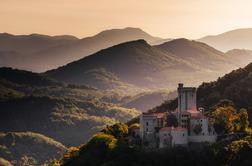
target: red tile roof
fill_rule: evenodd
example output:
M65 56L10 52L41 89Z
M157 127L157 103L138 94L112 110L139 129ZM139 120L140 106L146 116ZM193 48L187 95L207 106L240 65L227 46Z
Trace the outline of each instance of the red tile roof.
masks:
M203 113L197 110L187 110L188 113L190 113L192 119L202 119L207 118L202 114Z

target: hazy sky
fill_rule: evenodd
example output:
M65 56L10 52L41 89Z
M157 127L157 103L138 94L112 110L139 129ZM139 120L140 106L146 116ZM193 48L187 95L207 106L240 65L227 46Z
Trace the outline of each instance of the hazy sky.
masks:
M177 37L198 38L210 34L216 34L224 32L231 29L252 27L252 0L0 0L0 32L5 32L17 34L21 34L40 33L52 35L65 34L70 34L82 37L93 35L105 29L131 27L138 27L153 35L167 38L172 37Z

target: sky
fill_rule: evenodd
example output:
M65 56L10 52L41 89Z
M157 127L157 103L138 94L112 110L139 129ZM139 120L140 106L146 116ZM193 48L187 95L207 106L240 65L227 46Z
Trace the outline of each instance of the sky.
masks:
M252 28L252 0L0 0L0 32L5 32L15 34L25 34L38 33L50 35L60 35L67 34L74 35L80 38L94 35L103 30L116 28L137 27L155 36L166 38L172 38L185 37L191 39L196 39L208 35L212 35L239 28Z

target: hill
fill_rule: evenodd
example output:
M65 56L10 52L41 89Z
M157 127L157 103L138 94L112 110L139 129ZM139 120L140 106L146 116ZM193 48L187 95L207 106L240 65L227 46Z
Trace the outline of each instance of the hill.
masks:
M218 70L229 69L232 67L232 63L228 62L226 58L224 53L213 48L204 43L199 42L195 41L191 41L186 39L181 38L183 39L178 39L156 46L159 48L169 52L175 55L180 58L185 60L192 64L197 66L199 68L203 68L202 66L207 69L212 70Z
M0 131L8 132L13 131L20 131L18 132L30 131L43 134L51 137L67 146L80 144L88 140L91 135L107 125L120 121L126 121L138 115L138 111L124 108L112 103L119 103L121 97L115 93L99 91L91 87L86 86L66 85L52 80L41 74L32 73L26 71L14 70L10 68L0 68L0 109Z
M252 28L249 28L245 29L238 29L226 32L221 34L203 37L204 38L198 39L198 40L205 43L210 45L217 49L224 51L227 51L233 49L252 49L251 43L252 39Z
M27 35L22 35L0 34L0 66L6 66L33 71L40 72L58 67L70 62L77 60L100 50L123 42L139 39L144 39L149 42L153 42L161 39L150 35L138 28L127 28L123 29L114 29L103 31L94 36L88 37L81 39L71 36L50 36L37 34Z
M184 39L177 39L158 46L152 46L143 40L132 41L120 44L100 51L89 56L56 69L48 71L45 74L57 80L69 83L91 85L100 89L115 89L117 87L114 83L119 81L129 85L141 88L155 89L166 88L174 89L180 80L185 80L190 84L196 85L203 80L208 81L217 77L237 67L225 58L224 54L202 43L191 41ZM99 76L109 76L115 76L104 79ZM96 70L95 75L89 74ZM101 82L105 83L101 87ZM112 88L107 87L112 86Z
M0 102L1 112L1 119L0 131L6 132L13 131L20 131L18 132L29 131L39 133L51 137L67 146L78 145L87 141L93 134L97 132L105 126L120 121L124 122L138 115L137 111L124 108L108 103L93 100L80 102L68 99L61 99L46 97L41 97L30 96L16 99Z
M0 155L3 159L1 160L4 161L4 159L6 164L8 160L10 164L15 166L24 165L41 165L45 163L46 162L50 163L53 159L58 159L62 157L63 155L67 150L65 146L58 142L52 139L40 134L29 132L10 132L6 133L0 133ZM1 166L1 161L0 164Z
M251 106L252 100L251 102L252 93L251 88L252 90L252 63L250 63L250 64L243 68L237 69L213 82L205 83L199 86L197 93L198 93L198 98L199 106L202 106L206 108L210 108L216 104L217 104L219 100L226 99L233 101L235 105L239 108L245 108L248 110L250 123L251 121L252 123L252 104Z

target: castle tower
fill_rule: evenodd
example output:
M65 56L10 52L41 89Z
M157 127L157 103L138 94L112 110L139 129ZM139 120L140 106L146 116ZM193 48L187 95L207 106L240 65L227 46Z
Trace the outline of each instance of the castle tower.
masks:
M184 87L182 83L181 83L179 84L178 85L178 90L177 88L178 96L178 113L177 117L180 125L182 125L182 121L186 121L187 117L186 114L190 109L190 111L197 110L196 97L196 88L194 87ZM182 115L185 115L184 120L181 119L183 119Z

